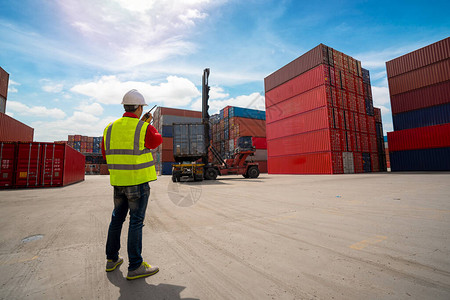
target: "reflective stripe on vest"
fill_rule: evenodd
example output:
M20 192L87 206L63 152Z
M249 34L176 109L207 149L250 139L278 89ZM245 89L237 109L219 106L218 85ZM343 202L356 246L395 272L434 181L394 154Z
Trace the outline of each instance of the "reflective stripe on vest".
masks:
M144 140L148 124L143 122L138 119L124 117L108 125L104 132L104 142L106 159L110 173L110 177L111 185L120 186L127 186L140 184L158 179L156 178L155 164L150 149L146 148ZM113 125L114 127L114 135L113 132Z

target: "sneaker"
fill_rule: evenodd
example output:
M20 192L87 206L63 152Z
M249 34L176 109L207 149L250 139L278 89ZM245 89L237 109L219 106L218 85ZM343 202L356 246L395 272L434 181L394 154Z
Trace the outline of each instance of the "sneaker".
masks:
M115 261L111 260L107 260L106 268L106 272L110 272L115 270L117 267L123 263L123 258L119 256L119 258Z
M125 277L129 280L131 280L149 276L156 274L159 270L159 268L155 266L156 267L153 267L147 263L143 261L139 268L136 268L138 269L132 271L128 271L127 277Z

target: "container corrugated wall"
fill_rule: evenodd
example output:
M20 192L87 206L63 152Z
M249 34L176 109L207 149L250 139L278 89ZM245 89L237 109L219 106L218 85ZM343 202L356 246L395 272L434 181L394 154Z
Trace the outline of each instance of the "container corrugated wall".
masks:
M450 37L432 44L397 58L390 61L386 62L387 76L392 77L435 63L442 60L448 59L450 56Z
M26 125L3 113L0 113L0 141L7 142L5 141L15 142L19 141L28 142L33 142L34 129Z
M443 155L448 152L437 150L432 151L428 149L441 149L449 146L450 124L450 37L390 61L386 63L393 118L394 132L388 133L390 162L392 171L433 170L443 170L449 157L441 157L442 165L438 166L439 155ZM412 161L419 158L420 162Z
M4 69L0 67L0 97L3 97L6 101L7 97L8 87L9 79L9 75Z
M309 52L267 77L265 81L266 101L266 125L268 152L268 169L270 173L293 174L333 174L363 172L363 150L367 153L369 165L366 161L366 171L377 171L383 169L382 164L384 160L379 159L379 152L369 72L361 68L360 62L345 54L321 44Z
M48 187L63 186L84 180L85 170L85 156L64 143L45 143L31 142L29 143L1 143L0 147L3 151L0 151L2 166L2 175L6 180L0 182L0 187L18 187L22 188L31 187Z

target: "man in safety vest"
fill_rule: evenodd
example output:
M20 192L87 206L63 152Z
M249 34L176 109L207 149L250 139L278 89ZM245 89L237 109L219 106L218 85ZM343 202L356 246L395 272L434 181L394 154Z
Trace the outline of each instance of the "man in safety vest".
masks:
M106 253L107 259L106 272L114 271L123 262L123 258L119 256L121 229L129 210L130 218L127 247L129 262L128 273L126 278L130 280L153 275L159 271L158 267L150 265L144 261L141 255L142 251L142 229L150 191L149 182L157 179L154 162L150 150L159 146L162 142L162 137L154 127L148 123L151 119L151 115L145 122L139 119L143 112L143 106L147 106L144 98L138 91L133 89L125 94L122 102L125 112L121 118L109 124L104 131L102 143L102 153L107 162L110 175L110 182L114 189L114 207L109 228L106 246Z

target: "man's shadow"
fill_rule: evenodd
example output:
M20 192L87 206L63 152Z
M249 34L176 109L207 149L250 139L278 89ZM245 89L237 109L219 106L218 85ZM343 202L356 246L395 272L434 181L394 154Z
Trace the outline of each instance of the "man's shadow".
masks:
M167 284L160 284L156 285L148 284L144 278L129 281L122 272L119 268L114 271L107 273L107 277L111 283L120 288L120 295L119 300L138 299L162 299L173 300L171 299L180 300L200 300L195 298L181 298L180 293L187 287ZM158 276L157 274L154 276Z

